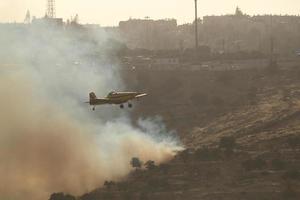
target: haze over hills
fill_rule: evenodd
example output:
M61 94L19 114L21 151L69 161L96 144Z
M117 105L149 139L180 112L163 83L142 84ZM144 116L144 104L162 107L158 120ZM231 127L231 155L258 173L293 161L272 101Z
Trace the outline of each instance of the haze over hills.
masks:
M300 196L300 113L300 15L247 15L252 6L245 6L247 12L230 4L230 14L209 15L197 20L189 19L188 23L180 24L184 16L193 16L193 0L189 9L185 9L186 1L178 0L178 4L158 1L143 1L119 2L118 8L113 4L115 11L105 7L110 20L116 20L126 12L136 9L130 6L133 2L142 7L138 12L144 13L143 9L156 11L157 16L174 12L183 16L177 20L146 17L130 18L114 27L102 27L96 24L84 24L80 13L64 19L55 11L54 0L48 0L46 15L41 14L42 18L36 18L28 11L23 23L0 23L0 92L1 98L0 111L0 199L27 200L106 200L173 199L278 200L298 200ZM87 95L93 92L104 99L112 91L127 91L148 93L144 99L119 105L100 105L95 109L89 107ZM90 12L83 17L93 16L93 10L103 2L97 1L90 10L88 2L74 1L71 8L68 1L64 1L65 15L77 6ZM24 8L18 0L0 3L1 8L17 4L15 12ZM220 7L224 2L213 3L212 9L226 11L225 7ZM284 3L289 12L299 4L291 0L292 4ZM281 1L272 2L272 9L281 8ZM0 16L9 16L10 9L4 9ZM261 0L259 4L265 11L271 6L263 6ZM184 9L188 14L177 12Z
M117 26L119 21L126 20L130 18L142 18L149 16L154 19L176 18L180 24L188 23L193 21L194 5L194 0L166 0L162 1L156 0L146 0L140 1L136 0L124 1L120 0L112 1L102 1L92 0L86 1L72 0L56 0L57 16L66 19L68 19L76 14L79 14L81 23L87 23L100 24L104 26ZM297 15L299 12L300 3L296 0L278 0L274 1L268 0L262 2L258 0L252 0L251 2L247 0L225 0L221 1L213 0L208 1L199 1L199 16L214 15L222 15L232 13L233 8L237 6L241 7L246 12L252 15L262 14L282 14ZM30 10L32 15L38 17L44 16L45 12L46 4L44 0L40 1L30 0L12 0L8 1L0 1L0 22L22 22L25 16L26 11Z
M97 189L78 197L83 200L104 199L203 199L209 200L218 198L227 199L298 199L300 194L300 159L300 128L299 124L300 116L300 100L299 67L273 72L261 70L210 72L200 71L186 72L166 71L152 72L139 70L125 76L126 83L136 85L137 89L142 86L159 98L150 98L146 105L138 105L132 117L160 115L169 127L177 130L187 150L178 153L171 161L163 164L157 164L144 161L145 167L134 169L125 179L114 181L108 180ZM53 200L66 197L61 192L51 195ZM148 79L143 81L143 74L147 74ZM211 98L219 99L215 101L205 100ZM199 97L189 96L197 93ZM229 79L219 79L224 76Z
M202 60L215 60L225 56L245 58L244 54L252 54L247 58L264 58L270 54L270 46L273 45L273 54L276 54L277 58L292 58L298 55L300 50L300 45L298 37L300 32L300 17L292 15L266 15L250 16L237 7L235 11L231 14L215 16L204 16L203 19L198 21L199 53ZM102 27L94 24L84 25L80 24L80 16L76 15L64 22L62 18L55 18L52 22L62 29L70 27L75 27L74 34L76 31L97 32L100 34L103 32L115 42L120 43L124 48L121 56L131 56L132 54L145 56L143 51L138 50L150 50L154 51L165 50L173 50L173 52L163 54L159 52L160 56L179 57L184 54L186 60L185 51L190 50L195 47L195 23L190 23L179 25L176 19L163 19L159 20L145 19L131 19L119 22L119 26L115 27ZM5 31L13 28L17 31L25 31L42 23L43 18L39 19L34 18L27 12L26 23L10 24L4 23L0 24L0 31ZM137 50L130 54L132 52L126 52L126 47L130 50ZM149 51L148 54L154 54Z

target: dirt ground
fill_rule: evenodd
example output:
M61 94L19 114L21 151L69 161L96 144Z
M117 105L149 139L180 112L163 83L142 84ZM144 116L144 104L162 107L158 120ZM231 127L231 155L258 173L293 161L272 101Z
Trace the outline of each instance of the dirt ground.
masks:
M136 103L131 118L160 116L169 129L175 129L186 149L179 153L168 163L152 166L145 169L135 169L126 179L116 182L109 182L97 189L78 198L82 200L119 199L156 199L160 200L175 199L236 200L244 199L248 200L300 199L300 70L295 69L277 71L257 70L221 71L149 71L145 70L125 71L123 75L128 89L139 90L149 93L149 98L145 98L142 103Z

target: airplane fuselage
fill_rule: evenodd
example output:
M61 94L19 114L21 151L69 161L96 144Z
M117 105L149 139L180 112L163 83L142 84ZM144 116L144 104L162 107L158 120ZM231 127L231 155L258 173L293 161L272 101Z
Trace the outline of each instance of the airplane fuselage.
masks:
M91 98L90 101L90 105L94 105L111 104L122 104L134 99L138 97L137 96L142 94L143 93L133 92L112 92L108 94L106 98Z

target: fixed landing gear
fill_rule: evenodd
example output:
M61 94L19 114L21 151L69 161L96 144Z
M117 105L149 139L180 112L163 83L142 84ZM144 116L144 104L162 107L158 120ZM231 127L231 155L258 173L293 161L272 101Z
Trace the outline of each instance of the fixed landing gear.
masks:
M128 108L132 108L134 106L130 103L128 103ZM123 109L125 108L124 104L120 104L120 108Z

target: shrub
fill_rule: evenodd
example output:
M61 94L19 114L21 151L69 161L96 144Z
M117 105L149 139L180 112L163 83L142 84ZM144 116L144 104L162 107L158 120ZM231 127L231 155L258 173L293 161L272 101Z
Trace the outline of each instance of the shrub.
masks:
M109 189L116 185L116 183L112 181L106 181L105 180L104 185L107 189Z
M221 98L217 96L214 96L211 100L212 105L218 108L223 108L225 105L225 101Z
M158 177L153 177L149 179L147 183L148 185L148 189L153 190L151 191L156 190L168 187L169 185L169 184L166 179Z
M283 176L283 178L288 179L296 180L300 180L300 171L296 169L291 169L293 170L288 170Z
M201 105L199 106L203 105L207 105L209 102L208 98L206 94L198 93L200 92L196 92L191 96L191 100L193 104L198 106Z
M282 197L285 199L292 199L290 200L294 199L297 199L297 193L293 188L290 183L287 183L286 187L282 192Z
M218 80L216 81L223 85L227 85L225 86L231 85L235 77L230 73L226 72L222 72L222 73L218 75L216 80Z
M155 169L156 167L155 162L151 160L150 160L146 162L145 165L146 169L151 170Z
M219 160L221 158L220 153L217 149L213 149L204 148L196 150L195 154L197 158L201 161L212 161Z
M159 169L160 169L162 173L167 174L168 174L168 173L170 169L170 165L168 164L161 164L160 166L159 164Z
M263 159L257 158L253 159L251 159L247 160L242 163L243 168L249 171L252 170L259 170L263 169L266 165L266 163Z
M274 159L273 159L271 163L272 164L272 168L276 170L281 170L285 169L286 165L286 163L280 159L278 158Z
M288 138L287 141L288 145L293 148L298 147L296 146L300 146L300 136L296 136L294 137Z
M178 156L181 160L182 158L182 160L185 164L189 159L190 155L189 157L190 153L189 155L189 150L187 149L183 151L178 154Z
M236 139L234 137L230 136L225 136L227 137L222 137L220 140L219 144L219 148L223 148L227 150L233 150L236 146Z
M76 199L75 197L68 194L60 193L54 193L51 195L49 200L76 200Z

